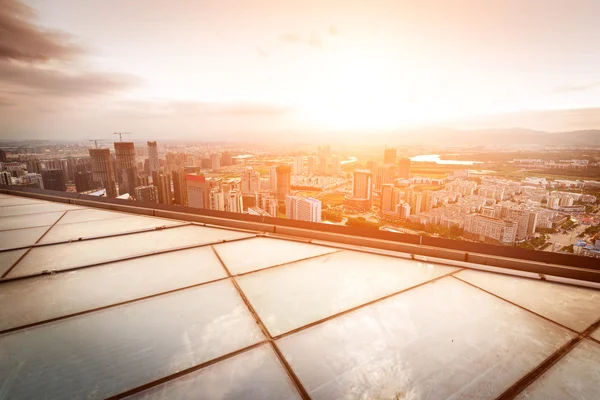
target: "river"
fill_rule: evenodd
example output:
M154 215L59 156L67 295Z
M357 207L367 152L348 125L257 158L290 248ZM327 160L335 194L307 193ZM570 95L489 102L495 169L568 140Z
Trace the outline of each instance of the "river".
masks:
M434 154L430 154L428 155L421 155L415 156L410 158L411 162L433 162L437 164L446 165L472 165L481 163L482 162L475 161L453 160L444 160L440 159L440 155Z

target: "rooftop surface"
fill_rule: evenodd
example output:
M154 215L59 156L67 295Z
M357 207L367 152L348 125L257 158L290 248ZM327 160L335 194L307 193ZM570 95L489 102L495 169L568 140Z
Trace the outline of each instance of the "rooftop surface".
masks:
M559 283L541 279L537 274L506 270L502 275L485 266L463 262L433 262L424 257L416 259L408 254L333 243L312 244L309 240L112 211L0 193L0 399L60 398L223 399L551 399L600 399L600 291L597 284L586 282Z

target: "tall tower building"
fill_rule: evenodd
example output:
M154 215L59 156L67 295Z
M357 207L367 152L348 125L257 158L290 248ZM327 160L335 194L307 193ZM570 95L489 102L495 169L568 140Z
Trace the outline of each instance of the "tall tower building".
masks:
M398 202L398 195L393 185L389 184L383 184L381 190L381 201L380 208L381 214L392 213L396 213L396 206Z
M187 204L189 207L200 208L209 208L209 184L203 174L197 175L191 174L187 174L186 177Z
M112 198L117 197L118 193L117 192L115 177L115 173L109 148L99 148L97 149L89 149L94 180L100 184L106 191L106 196Z
M157 142L155 141L149 141L147 142L148 148L148 156L150 173L154 172L159 170L160 166L159 158L158 153Z
M185 173L183 169L177 169L172 171L172 175L174 198L174 204L181 205L187 205L186 187L185 180Z
M45 170L42 170L42 174L41 172L44 188L47 190L66 191L66 188L64 172L60 169L49 169Z
M404 179L409 179L410 177L410 166L411 162L409 158L404 158L399 161L398 166L398 177Z
M384 151L384 162L382 163L386 164L395 165L396 163L397 152L395 148L385 148Z
M372 173L368 170L355 170L354 172L353 193L353 197L357 198L368 199L370 204L372 197Z
M211 168L213 172L219 171L221 167L220 164L220 155L218 154L211 154L210 158L211 164Z
M260 190L260 174L251 167L246 167L242 173L241 178L241 191L243 195L254 194Z
M227 151L221 154L221 166L229 166L233 165L233 161L232 156L230 152Z
M297 196L292 196L288 195L286 198L286 216L288 219L292 219L313 222L321 222L321 207L322 209L321 201L313 198L304 198Z
M12 176L10 172L6 171L0 171L0 184L5 185L12 185Z
M137 187L137 177L136 154L133 142L115 142L114 144L116 160L120 186L119 191L120 195L127 193L135 195L135 187Z
M285 201L285 196L290 194L291 190L291 169L289 165L281 164L276 167L277 191L277 199L280 201Z
M222 189L218 187L213 187L209 193L209 207L211 210L224 211L226 207L224 193Z
M376 191L381 191L382 185L392 183L394 176L394 165L385 165L376 168L376 173L374 178L375 188Z
M296 156L295 158L294 156L293 173L298 175L303 173L303 163L304 157L302 156Z
M421 192L414 192L410 200L410 206L413 214L417 214L421 212L422 199L422 195Z
M158 196L158 202L162 204L172 204L172 197L171 183L170 176L165 174L161 171L154 171L152 174L153 181L153 185L157 188Z
M235 190L230 190L227 194L227 211L232 212L239 213L243 213L243 201L242 194L240 191L233 189Z

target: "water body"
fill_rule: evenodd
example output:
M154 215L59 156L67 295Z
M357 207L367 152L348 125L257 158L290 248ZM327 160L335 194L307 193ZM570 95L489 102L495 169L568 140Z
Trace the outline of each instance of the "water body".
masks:
M346 160L341 161L341 165L354 163L359 159L356 157L352 156L348 156Z
M453 160L444 160L440 159L440 155L432 154L428 155L420 155L410 158L411 162L433 162L437 164L446 165L472 165L482 163L477 161Z

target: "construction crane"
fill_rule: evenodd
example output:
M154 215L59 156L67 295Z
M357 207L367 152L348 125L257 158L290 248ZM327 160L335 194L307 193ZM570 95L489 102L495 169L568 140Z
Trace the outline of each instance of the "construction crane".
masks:
M98 148L98 142L106 141L106 139L91 139L88 141L93 142L94 142L95 148Z
M119 135L120 141L121 143L122 141L122 135L125 134L131 134L131 132L115 132L112 134Z

